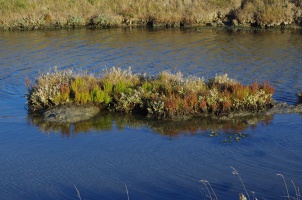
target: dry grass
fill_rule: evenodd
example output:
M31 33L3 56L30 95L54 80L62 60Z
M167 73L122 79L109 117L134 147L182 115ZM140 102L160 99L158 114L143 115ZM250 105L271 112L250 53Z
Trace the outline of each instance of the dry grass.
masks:
M233 171L232 170L232 174L237 175L239 179L244 190L245 194L241 193L239 193L239 200L258 200L254 191L248 191L238 171L234 167L230 166L230 167ZM300 190L299 189L292 180L291 180L295 193L294 195L290 195L287 183L283 175L281 174L276 174L277 176L281 176L283 180L285 186L286 192L286 196L280 196L280 199L285 199L292 200L290 199L296 200L300 200L301 198ZM206 199L214 200L218 200L217 196L213 188L209 182L210 181L204 180L200 180L200 181L204 186L206 189Z
M159 0L81 0L47 0L43 1L37 0L0 0L0 29L31 29L64 28L71 28L88 26L91 27L110 27L128 25L145 25L151 21L153 25L172 26L178 26L181 24L203 24L227 17L231 19L235 17L242 23L254 21L265 23L288 21L293 21L295 13L298 9L302 9L300 0L293 1L287 0L209 0Z
M119 26L123 24L145 24L151 21L158 25L162 24L167 25L167 24L179 26L179 23L201 23L211 21L217 18L218 11L224 15L235 9L239 8L241 4L240 0L171 0L158 1L154 0L79 0L75 1L71 0L7 0L0 0L0 27L3 29L37 29L71 27L94 26L98 27Z
M271 24L276 23L274 24L288 23L292 23L294 19L295 13L298 8L296 6L295 2L286 0L253 0L247 1L248 0L244 1L243 2L241 9L237 9L236 16L241 23L250 23L267 24Z

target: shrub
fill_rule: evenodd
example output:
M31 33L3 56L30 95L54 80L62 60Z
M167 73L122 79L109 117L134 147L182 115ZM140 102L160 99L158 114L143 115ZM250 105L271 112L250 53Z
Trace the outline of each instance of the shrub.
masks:
M72 78L72 70L59 71L55 67L53 72L41 73L40 77L35 80L35 84L31 84L28 80L27 83L27 94L26 92L27 103L29 110L34 111L45 109L55 105L61 104L69 101L69 95L66 93L70 90L69 85Z
M88 102L90 98L89 93L88 83L85 79L85 78L78 77L71 83L71 87L74 100L75 103L84 104Z
M92 96L91 101L94 103L100 103L104 102L105 95L104 91L100 91L102 90L96 85L91 92L91 98Z
M114 106L114 109L117 111L121 112L130 113L134 111L141 110L142 106L143 108L143 103L142 99L143 91L141 90L133 90L132 92L127 94L121 93L119 98Z

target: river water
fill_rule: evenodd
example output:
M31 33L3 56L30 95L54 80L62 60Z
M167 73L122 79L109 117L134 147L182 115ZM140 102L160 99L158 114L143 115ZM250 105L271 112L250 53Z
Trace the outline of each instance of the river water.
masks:
M26 93L25 78L34 79L41 72L47 71L56 66L60 69L86 70L90 73L99 74L104 68L119 67L125 69L131 67L133 72L145 73L153 75L165 70L176 72L180 71L186 76L192 75L208 79L224 73L244 83L269 81L275 88L274 99L293 105L297 103L296 95L302 88L302 31L233 31L208 29L160 30L132 29L108 29L104 30L68 30L60 31L0 32L0 189L0 199L78 199L77 189L83 199L129 199L154 199L214 199L214 194L209 192L201 180L209 181L218 199L238 199L238 193L246 193L239 177L230 166L237 170L252 199L252 190L258 199L283 199L287 194L282 177L275 174L282 174L287 182L290 195L297 197L294 188L302 186L302 153L301 142L302 116L298 114L290 114L256 117L251 119L257 123L249 127L243 119L237 119L230 122L221 122L204 119L194 119L176 122L151 120L141 116L104 113L88 121L75 124L50 124L27 114L24 95Z

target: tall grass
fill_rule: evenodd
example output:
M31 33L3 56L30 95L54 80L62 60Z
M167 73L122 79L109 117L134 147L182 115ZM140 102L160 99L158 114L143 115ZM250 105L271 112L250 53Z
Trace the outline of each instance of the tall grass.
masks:
M233 171L232 170L232 174L237 175L244 190L245 194L241 193L239 193L239 200L257 200L259 199L255 196L255 192L251 191L249 192L246 187L238 171L234 167L230 166L230 167ZM290 195L287 183L283 175L281 174L276 174L277 176L281 176L283 180L286 190L286 196L282 196L281 195L282 199L293 200L300 200L301 198L299 187L296 186L292 180L291 181L292 184L295 191L295 193L292 197L292 195ZM214 200L218 200L217 196L209 181L205 180L200 180L200 181L204 186L206 189L207 194L206 195L207 198L206 199ZM252 194L252 197L249 195Z
M250 193L254 196L250 197L248 190L247 190L243 181L238 171L234 167L230 166L233 169L232 174L237 175L245 192L245 196L243 193L239 193L239 200L257 200L259 199L255 196L255 192L251 191ZM284 182L286 189L287 196L283 196L279 199L295 200L299 200L301 199L301 195L299 191L299 188L297 187L296 186L292 180L291 181L295 190L295 192L294 196L291 196L288 189L287 183L283 175L281 174L276 174L277 176L281 176ZM214 190L212 186L208 180L201 180L198 182L202 183L206 190L206 194L205 199L214 200L219 200L219 199ZM81 195L79 191L75 185L74 185L77 195L78 199L81 200ZM130 200L128 188L127 187L125 183L125 188L127 196L127 199Z
M71 0L46 0L42 1L36 0L0 0L0 29L28 29L71 28L88 26L89 27L107 27L137 25L145 25L150 22L154 25L167 26L180 26L180 24L203 24L219 19L223 20L236 18L243 23L257 20L262 22L281 21L287 21L299 17L295 15L300 8L301 10L301 4L300 0L264 0L206 0L175 0L173 1L163 0L79 0L75 1Z
M139 74L132 74L131 69L125 70L113 68L103 72L99 78L85 74L75 74L71 70L63 71L54 70L46 73L43 73L36 79L34 85L27 80L28 93L26 94L29 111L33 112L47 109L51 107L68 103L81 104L94 104L109 110L128 113L136 112L160 119L184 118L192 116L208 115L227 116L230 112L243 111L258 112L270 108L274 88L267 82L261 84L256 82L250 85L245 86L225 75L218 76L207 81L200 78L190 76L185 78L181 73L174 74L164 71L155 76L149 77Z
M280 24L285 22L288 23L294 23L295 15L296 11L300 9L296 5L300 5L292 1L276 0L250 0L248 1L243 1L242 6L242 8L236 11L236 15L238 19L241 23L248 23L253 22L251 23L266 24L271 24L276 23Z
M193 22L211 17L218 9L227 11L234 8L234 2L238 0L225 0L223 1L211 0L207 2L200 0L190 0L180 1L182 0L170 1L163 0L157 1L153 0L149 1L145 0L121 0L117 1L113 0L79 0L75 1L69 0L48 0L44 1L30 0L0 0L1 17L0 21L3 27L14 29L19 28L27 28L31 29L40 28L46 28L47 26L64 27L80 27L89 25L96 26L110 26L133 23L145 23L149 21L170 23L174 23L182 21L187 22Z

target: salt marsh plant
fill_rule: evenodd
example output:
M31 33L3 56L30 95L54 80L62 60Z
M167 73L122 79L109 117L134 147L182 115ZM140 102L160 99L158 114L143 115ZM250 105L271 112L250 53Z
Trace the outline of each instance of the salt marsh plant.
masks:
M35 81L33 85L29 80L26 81L26 85L28 89L28 93L26 95L27 101L28 106L31 111L36 111L46 109L55 105L62 104L69 101L70 84L72 79L72 70L59 71L55 68L54 70L45 73L41 73L39 77Z
M28 84L27 103L30 111L37 111L47 109L53 106L69 103L73 103L81 105L88 104L94 104L109 110L128 113L136 112L153 117L165 119L184 118L192 116L213 115L218 116L227 115L232 112L239 112L243 111L258 112L267 109L271 107L271 101L274 90L272 86L267 82L260 84L255 82L250 85L243 85L237 81L228 77L227 74L218 76L207 81L201 78L190 76L185 78L180 72L175 74L165 71L158 74L159 75L149 77L144 74L133 74L131 68L124 70L117 68L112 68L108 70L104 70L98 78L92 75L87 75L87 73L74 74L71 70L59 71L56 69L52 72L42 73L37 79L34 84Z

